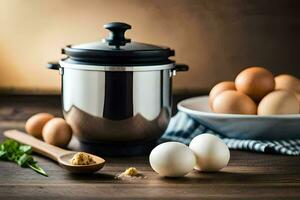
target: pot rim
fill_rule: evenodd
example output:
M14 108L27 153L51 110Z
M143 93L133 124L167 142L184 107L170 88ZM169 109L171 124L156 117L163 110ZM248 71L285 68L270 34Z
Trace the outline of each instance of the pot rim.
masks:
M61 68L74 69L78 70L97 71L141 71L154 71L170 69L174 69L175 67L175 62L172 62L168 64L158 65L148 65L136 67L137 66L112 66L106 65L108 66L100 65L94 65L76 64L70 63L63 60L60 60L59 63L61 67Z

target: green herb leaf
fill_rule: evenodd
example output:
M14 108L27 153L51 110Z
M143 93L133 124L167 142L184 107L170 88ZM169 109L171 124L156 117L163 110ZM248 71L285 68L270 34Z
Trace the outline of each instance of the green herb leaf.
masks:
M33 164L29 164L28 166L35 171L40 174L44 176L47 176L48 178L48 174L40 167L35 163L31 163Z
M17 164L22 167L27 167L31 162L32 164L33 160L32 156L27 154L23 154L22 157L21 155L17 161Z
M4 150L0 150L0 160L5 160L6 158L6 152Z
M16 162L19 166L24 167L29 167L35 171L45 176L48 176L46 172L40 167L38 166L36 161L35 161L31 155L32 151L32 147L28 145L24 145L19 143L16 141L10 139L6 139L3 143L0 144L0 160L6 160Z
M19 148L20 151L27 154L31 154L32 152L32 147L28 145L20 145Z

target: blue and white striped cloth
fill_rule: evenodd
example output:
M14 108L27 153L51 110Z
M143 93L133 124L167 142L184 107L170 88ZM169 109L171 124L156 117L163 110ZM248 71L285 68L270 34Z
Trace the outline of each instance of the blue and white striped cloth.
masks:
M190 117L186 114L182 112L178 112L171 120L169 126L164 134L161 138L160 142L171 141L176 141L181 142L188 145L193 138L198 135L204 133L210 133L219 136L227 145L231 149L244 150L257 152L290 155L300 155L300 139L288 140L274 140L270 141L262 140L245 140L229 138L224 137L221 135L214 132Z

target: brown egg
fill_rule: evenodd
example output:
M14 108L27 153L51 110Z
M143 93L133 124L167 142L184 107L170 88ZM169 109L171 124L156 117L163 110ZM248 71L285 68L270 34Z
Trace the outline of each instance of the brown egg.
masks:
M278 90L282 89L283 90L287 90L295 93L299 101L300 101L300 79L297 78L291 75L286 74L282 74L275 77L275 89Z
M214 86L211 90L209 94L209 104L211 109L213 109L212 107L212 103L217 95L224 91L229 90L236 90L235 85L236 84L232 81L224 81L222 82L221 82Z
M42 133L43 138L46 143L54 145L60 147L66 147L69 143L71 139L72 135L72 131L71 127L67 124L65 120L61 118L52 118L44 127Z
M296 97L292 92L285 90L277 90L270 93L264 97L261 101L258 106L258 115L269 115L288 114L298 114L300 111L300 105Z
M44 126L47 122L53 118L54 118L54 116L48 113L39 113L30 117L27 121L25 125L25 128L26 132L33 136L37 138L42 139L42 130Z
M230 90L220 93L214 100L213 103L213 108L214 112L218 113L237 114L256 114L257 110L257 107L255 103L251 98L241 92Z
M251 97L255 102L259 102L265 95L274 90L275 86L275 81L273 76L272 73L264 68L260 67L251 67L246 69L239 73L235 80L235 83L237 90Z

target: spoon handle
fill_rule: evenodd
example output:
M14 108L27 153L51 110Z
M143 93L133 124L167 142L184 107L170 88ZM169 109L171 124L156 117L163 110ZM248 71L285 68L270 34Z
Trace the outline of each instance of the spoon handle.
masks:
M6 136L6 137L17 141L23 144L29 145L32 147L33 151L45 156L53 160L58 161L58 158L62 155L67 153L69 152L71 152L60 148L46 143L40 140L35 138L32 136L20 131L16 130L9 130L4 132L4 136Z

